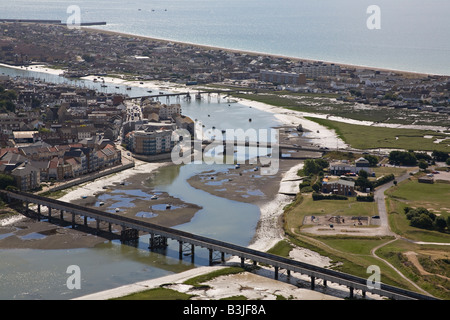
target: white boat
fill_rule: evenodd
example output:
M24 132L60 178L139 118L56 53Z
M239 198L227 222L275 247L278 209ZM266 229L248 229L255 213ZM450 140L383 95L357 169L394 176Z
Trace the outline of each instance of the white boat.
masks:
M104 205L104 202L100 202L99 205L102 206Z
M235 169L239 169L240 168L240 164L236 164L235 167Z
M170 209L171 207L171 205L170 204L166 204L166 209Z
M155 195L154 194L151 198L151 200L155 200L159 198Z
M118 212L121 210L118 208L116 208L115 211Z

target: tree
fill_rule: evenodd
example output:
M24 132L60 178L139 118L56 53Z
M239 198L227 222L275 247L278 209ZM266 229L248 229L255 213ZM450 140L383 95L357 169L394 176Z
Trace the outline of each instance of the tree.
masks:
M0 189L4 190L9 186L15 186L15 182L13 177L9 175L5 174L0 174Z
M417 158L416 158L414 153L413 152L399 151L395 150L390 152L389 157L389 161L391 164L398 165L413 166L417 164Z
M432 152L432 156L435 161L446 162L449 157L449 153L447 152L435 150Z
M359 176L367 179L368 177L368 172L364 170L360 170L358 173Z
M378 164L379 160L376 156L372 155L365 155L364 158L369 161L369 165L370 167L374 167Z
M443 231L444 231L447 226L447 221L442 217L437 217L434 222L434 228L442 232Z
M371 181L369 181L367 177L361 176L359 176L355 182L355 186L359 187L359 190L364 192L368 189L372 190L373 189L373 185Z
M410 225L414 227L425 229L431 229L433 226L433 220L426 214L421 214L421 215L417 217L417 216L412 218L411 221Z
M423 170L427 169L428 168L428 164L425 160L421 159L418 164L419 168Z
M450 156L446 161L446 165L450 166Z
M324 168L328 166L328 162L326 160L320 159L307 159L304 164L303 169L303 173L304 171L305 175L319 174Z

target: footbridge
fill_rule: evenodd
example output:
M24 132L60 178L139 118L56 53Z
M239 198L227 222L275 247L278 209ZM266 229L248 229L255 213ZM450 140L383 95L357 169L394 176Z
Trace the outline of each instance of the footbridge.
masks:
M250 260L254 264L259 263L273 267L276 280L280 270L286 270L289 277L293 271L310 277L311 289L315 290L316 280L322 279L325 287L329 281L349 288L350 296L352 298L355 290L361 290L364 297L366 292L397 300L435 300L435 298L388 285L381 283L374 285L368 285L367 279L362 278L336 271L323 268L260 251L186 232L115 214L110 213L28 193L15 191L0 191L4 198L11 202L19 200L19 203L26 205L25 209L29 211L29 204L37 204L37 217L41 217L41 207L46 205L48 221L52 222L52 215L56 212L72 214L72 226L76 228L76 217L83 218L86 225L87 217L97 220L97 229L101 221L109 223L109 232L111 232L111 224L122 226L121 237L124 241L139 237L139 233L150 234L149 250L167 246L168 239L178 241L180 253L179 258L183 259L183 254L187 249L194 257L194 247L205 248L209 250L209 262L213 265L215 254L219 253L220 262L225 262L225 254L240 257L241 265L244 266L246 260Z

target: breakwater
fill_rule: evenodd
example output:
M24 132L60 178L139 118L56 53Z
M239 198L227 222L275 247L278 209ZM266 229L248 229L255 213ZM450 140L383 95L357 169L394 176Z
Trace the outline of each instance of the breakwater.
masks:
M48 24L65 25L66 23L60 20L55 20L35 19L0 19L0 23L31 23L44 24ZM83 22L78 25L83 26L94 26L105 25L108 23L104 22Z

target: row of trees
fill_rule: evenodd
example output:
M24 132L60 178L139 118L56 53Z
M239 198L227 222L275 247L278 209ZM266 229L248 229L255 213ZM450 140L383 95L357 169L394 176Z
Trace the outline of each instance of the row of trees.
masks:
M426 209L422 207L414 209L409 207L405 207L404 210L407 219L410 220L410 226L411 226L423 229L432 230L436 230L442 232L444 232L447 227L450 226L450 216L447 217L447 219L437 216L433 213Z
M450 166L450 160L449 153L442 151L434 150L431 155L423 152L405 151L391 151L389 155L389 162L395 165L414 166L419 164L424 169L426 168L425 163L426 165L430 162L433 163L436 161L445 162Z

